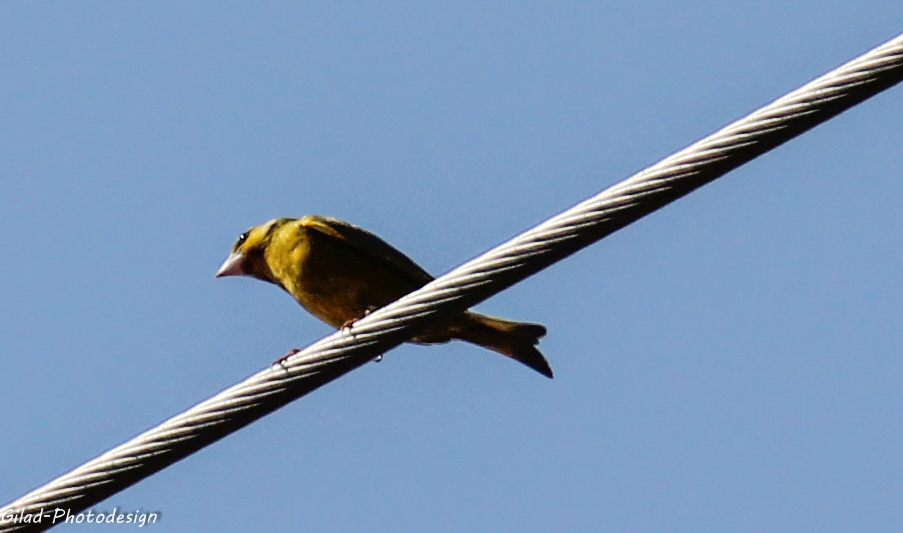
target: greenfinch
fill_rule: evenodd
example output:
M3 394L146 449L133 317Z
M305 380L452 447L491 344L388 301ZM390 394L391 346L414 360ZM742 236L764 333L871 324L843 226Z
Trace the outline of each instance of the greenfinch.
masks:
M356 320L427 284L434 278L405 255L372 233L344 221L323 216L309 215L299 219L287 218L272 219L241 234L215 276L250 276L279 286L291 295L299 304L316 317L336 328L349 327ZM443 343L458 339L479 345L512 358L550 378L552 371L547 361L535 346L546 332L546 328L540 324L520 323L466 311L417 335L410 341L419 344Z

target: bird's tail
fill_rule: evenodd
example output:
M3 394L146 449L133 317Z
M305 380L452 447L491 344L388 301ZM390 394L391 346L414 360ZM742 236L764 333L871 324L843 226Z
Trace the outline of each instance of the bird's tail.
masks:
M471 312L465 312L466 320L455 330L455 337L484 347L507 356L533 369L547 377L552 378L553 374L548 362L536 347L540 338L546 334L546 328L538 324L515 322Z

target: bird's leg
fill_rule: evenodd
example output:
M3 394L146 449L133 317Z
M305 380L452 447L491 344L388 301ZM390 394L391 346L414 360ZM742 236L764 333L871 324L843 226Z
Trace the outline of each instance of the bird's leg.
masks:
M377 308L375 307L367 307L364 311L362 316L347 320L346 322L342 324L340 330L344 333L350 332L355 322L368 315Z
M355 322L360 319L368 315L373 311L377 309L376 307L369 307L364 310L364 314L360 317L346 321L341 327L340 329L343 333L350 332ZM379 362L383 360L383 355L382 354L375 356L374 361Z
M302 350L295 348L293 348L284 355L275 360L273 364L283 366L284 362L289 358L294 355L300 352Z

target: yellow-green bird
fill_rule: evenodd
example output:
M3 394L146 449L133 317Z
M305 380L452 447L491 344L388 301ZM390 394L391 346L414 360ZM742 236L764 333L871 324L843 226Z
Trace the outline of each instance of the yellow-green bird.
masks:
M284 289L303 307L313 315L336 328L348 326L368 313L386 305L427 284L434 278L405 255L372 233L344 221L323 216L309 215L299 219L287 218L274 219L242 233L233 246L230 254L217 272L216 277L244 275L272 283ZM535 346L546 332L546 328L540 324L520 323L467 311L414 337L411 342L423 344L442 343L457 339L476 344L510 357L551 378L552 372L547 361Z

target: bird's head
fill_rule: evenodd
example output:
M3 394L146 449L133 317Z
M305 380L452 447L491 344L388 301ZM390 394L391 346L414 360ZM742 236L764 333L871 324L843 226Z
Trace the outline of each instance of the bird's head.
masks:
M264 281L278 284L266 260L265 253L275 232L293 219L287 218L274 219L246 231L240 235L234 244L230 253L217 272L214 277L237 276L251 276Z

